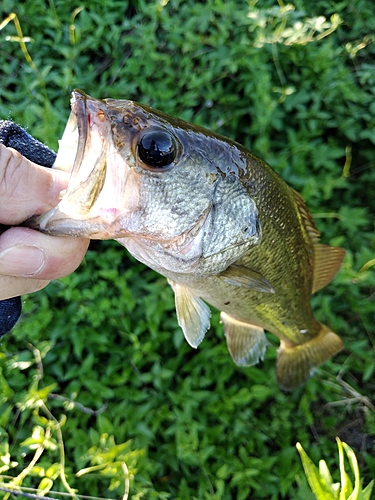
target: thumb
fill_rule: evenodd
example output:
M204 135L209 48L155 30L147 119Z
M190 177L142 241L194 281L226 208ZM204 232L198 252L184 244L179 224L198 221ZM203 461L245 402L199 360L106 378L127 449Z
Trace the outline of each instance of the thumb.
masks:
M0 144L0 224L17 225L34 215L46 212L58 203L60 192L67 187L69 177L68 173L61 171L42 167L32 162L24 157L15 150Z

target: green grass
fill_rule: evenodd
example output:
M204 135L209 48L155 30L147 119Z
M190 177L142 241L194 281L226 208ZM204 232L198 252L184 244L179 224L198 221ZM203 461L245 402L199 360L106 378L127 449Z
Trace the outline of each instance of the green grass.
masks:
M374 196L375 92L374 59L375 5L366 1L295 0L293 10L271 0L240 2L222 0L197 2L191 0L147 1L92 0L84 3L48 0L42 10L40 0L2 0L0 22L15 11L26 42L22 52L14 19L0 29L0 119L10 118L28 128L29 132L55 149L69 114L69 94L75 86L96 97L126 98L140 101L238 140L271 164L305 198L326 243L343 246L348 254L336 280L312 299L315 316L343 337L346 349L322 367L305 387L290 395L279 391L274 374L277 340L261 365L245 369L234 366L227 351L218 313L214 312L211 330L197 351L188 347L176 322L172 292L164 279L139 264L114 242L95 242L78 271L71 276L50 284L45 290L24 298L24 314L17 328L3 340L0 352L0 470L3 487L20 473L23 487L38 488L53 497L52 491L78 490L79 494L120 499L130 489L129 498L214 499L308 499L307 484L295 445L299 441L315 463L324 456L330 470L337 471L335 436L347 442L356 452L365 485L375 477L374 351L375 347L375 266L360 270L375 257L375 200ZM61 465L64 461L66 479L61 478ZM327 18L322 26L318 16Z

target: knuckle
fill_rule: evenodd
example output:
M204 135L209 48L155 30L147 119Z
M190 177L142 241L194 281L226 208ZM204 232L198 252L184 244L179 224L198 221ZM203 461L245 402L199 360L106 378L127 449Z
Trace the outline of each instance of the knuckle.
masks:
M22 163L22 157L17 151L7 148L2 148L0 156L0 187L1 199L13 197L18 188L22 178L20 170L20 167Z

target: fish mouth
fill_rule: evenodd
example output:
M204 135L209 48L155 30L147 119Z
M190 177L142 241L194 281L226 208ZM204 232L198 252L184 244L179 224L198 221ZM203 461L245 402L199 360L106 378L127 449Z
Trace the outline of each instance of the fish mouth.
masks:
M120 212L116 205L113 192L104 194L104 188L107 175L107 157L111 144L111 129L105 105L102 101L91 98L79 90L74 90L71 99L71 113L62 137L59 143L59 149L53 168L70 172L71 176L67 188L60 202L56 207L42 215L30 218L24 225L52 235L61 235L92 238L97 239L107 239L127 235L116 222ZM100 207L96 203L101 195Z

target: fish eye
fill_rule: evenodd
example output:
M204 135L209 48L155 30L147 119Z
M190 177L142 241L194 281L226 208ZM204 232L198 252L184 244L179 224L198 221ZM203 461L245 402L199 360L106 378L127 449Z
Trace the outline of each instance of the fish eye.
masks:
M138 143L137 148L138 156L146 168L149 168L153 170L160 170L170 166L176 157L177 153L177 147L175 139L171 134L164 130L151 130L144 133Z

